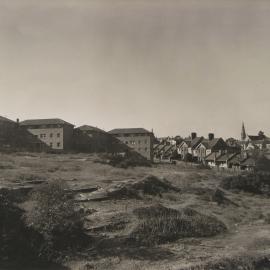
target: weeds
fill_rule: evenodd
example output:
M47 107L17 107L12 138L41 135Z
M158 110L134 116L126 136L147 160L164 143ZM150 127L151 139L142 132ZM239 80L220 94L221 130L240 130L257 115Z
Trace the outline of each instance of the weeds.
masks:
M139 223L130 236L134 237L138 241L146 245L157 244L172 241L184 237L202 237L213 236L226 231L227 229L225 225L215 217L208 216L201 214L196 211L189 208L185 208L180 211L164 207L160 205L136 209L133 213L138 217Z

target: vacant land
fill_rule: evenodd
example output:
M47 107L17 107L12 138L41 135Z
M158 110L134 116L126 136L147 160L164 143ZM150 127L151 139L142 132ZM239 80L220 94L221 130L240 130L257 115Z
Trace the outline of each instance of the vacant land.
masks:
M60 155L16 153L18 154L0 154L0 189L6 188L23 197L20 207L27 211L31 208L31 203L28 199L27 192L43 183L61 179L67 182L69 188L74 194L78 208L85 213L84 218L84 230L93 240L88 247L77 253L72 253L65 261L64 266L73 270L100 269L161 269L268 269L267 263L270 253L270 198L263 194L257 195L241 191L224 190L219 186L223 178L230 175L228 172L218 172L182 163L175 165L154 165L150 167L139 167L124 169L116 168L101 163L101 157L96 155L77 154ZM235 268L239 266L244 268Z

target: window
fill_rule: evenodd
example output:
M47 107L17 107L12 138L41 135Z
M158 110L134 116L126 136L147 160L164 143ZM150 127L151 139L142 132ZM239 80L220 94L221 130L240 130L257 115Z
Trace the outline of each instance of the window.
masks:
M53 143L51 141L50 146L51 147L53 147Z
M146 147L145 150L146 151L149 149Z
M61 143L59 141L57 144L57 147L60 147L61 145Z
M128 144L128 141L126 141L125 144Z
M60 137L60 133L57 133L57 137Z
M46 134L40 134L40 138L46 138Z
M138 144L142 143L140 142L142 141L138 140Z
M53 136L53 133L50 133L50 138L54 137Z

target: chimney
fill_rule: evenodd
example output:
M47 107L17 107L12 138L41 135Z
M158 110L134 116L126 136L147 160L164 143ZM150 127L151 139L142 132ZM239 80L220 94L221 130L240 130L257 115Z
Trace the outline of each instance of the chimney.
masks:
M19 124L20 120L19 122L19 118L16 119L17 124Z
M214 133L209 133L208 136L208 138L210 141L214 139Z
M192 132L191 134L191 138L192 140L196 138L197 137L197 133L196 132Z

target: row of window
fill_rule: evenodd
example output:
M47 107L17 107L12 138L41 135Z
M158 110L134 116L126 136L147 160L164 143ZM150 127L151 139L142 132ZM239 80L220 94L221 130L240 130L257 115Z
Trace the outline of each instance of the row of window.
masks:
M126 145L127 144L135 145L136 143L137 142L133 140L131 141L125 141ZM148 141L146 140L143 142L146 144L148 144ZM141 142L142 141L138 140L138 144L141 144Z
M58 146L56 147L61 147L61 143L59 142L58 141L56 145ZM51 147L53 147L53 143L51 141L50 146Z
M137 137L144 136L145 138L146 135L142 133L143 134L137 133L139 134L119 134L115 136L122 137Z
M40 134L39 137L42 138L46 138L47 136L47 134L43 133L45 134ZM52 138L53 138L53 135L55 134L51 133L50 133L49 137ZM58 138L62 135L59 133L57 133L56 136ZM35 136L38 137L38 135Z

